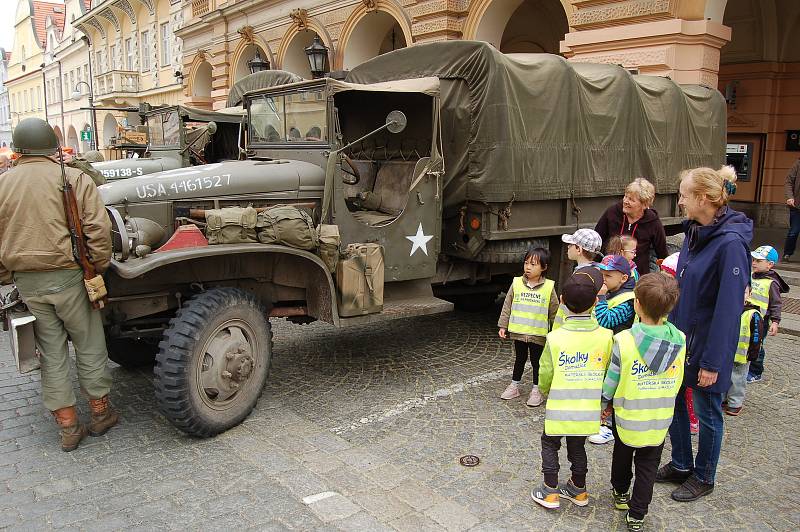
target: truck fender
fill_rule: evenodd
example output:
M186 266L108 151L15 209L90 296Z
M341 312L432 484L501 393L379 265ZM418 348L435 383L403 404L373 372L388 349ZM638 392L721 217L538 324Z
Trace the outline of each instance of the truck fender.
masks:
M110 270L122 279L135 279L143 275L172 264L190 262L194 260L218 256L249 255L261 256L274 255L287 255L299 258L324 280L321 287L318 283L309 283L305 288L315 295L315 301L309 301L309 309L315 304L318 311L314 314L320 319L338 327L339 320L337 294L332 276L324 262L316 255L311 252L280 245L252 243L254 244L225 244L173 250L166 252L154 252L142 258L130 259L123 262L112 258Z

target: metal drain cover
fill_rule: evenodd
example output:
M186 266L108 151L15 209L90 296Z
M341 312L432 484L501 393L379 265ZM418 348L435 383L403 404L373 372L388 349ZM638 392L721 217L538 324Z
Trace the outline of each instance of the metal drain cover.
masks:
M477 456L473 455L466 455L461 457L459 461L462 466L469 467L473 467L477 466L480 462L480 460Z

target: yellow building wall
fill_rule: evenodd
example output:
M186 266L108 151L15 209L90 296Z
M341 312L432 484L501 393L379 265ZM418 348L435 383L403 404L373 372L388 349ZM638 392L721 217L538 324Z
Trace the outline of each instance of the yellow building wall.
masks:
M28 1L22 0L17 5L15 16L14 45L8 68L8 79L5 84L8 88L11 108L12 128L22 119L30 117L44 118L44 87L40 67L43 61L43 51L37 41L34 30Z

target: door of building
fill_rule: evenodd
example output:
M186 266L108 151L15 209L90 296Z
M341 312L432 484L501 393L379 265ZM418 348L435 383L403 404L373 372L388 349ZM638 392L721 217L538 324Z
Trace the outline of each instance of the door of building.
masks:
M726 164L732 165L737 170L737 190L733 200L741 202L755 202L759 200L763 169L763 156L764 136L759 134L745 134L733 133L728 135L726 150Z

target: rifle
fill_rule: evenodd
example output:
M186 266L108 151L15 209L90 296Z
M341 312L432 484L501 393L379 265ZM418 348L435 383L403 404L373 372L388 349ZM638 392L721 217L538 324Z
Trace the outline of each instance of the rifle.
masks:
M84 282L90 302L95 310L104 309L107 293L102 276L98 275L93 264L89 259L88 252L83 232L75 193L67 178L63 158L63 150L59 145L59 163L61 168L63 201L66 219L70 235L73 256L83 271Z

